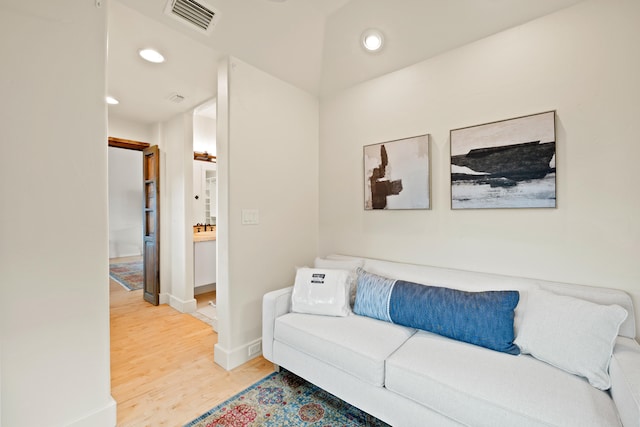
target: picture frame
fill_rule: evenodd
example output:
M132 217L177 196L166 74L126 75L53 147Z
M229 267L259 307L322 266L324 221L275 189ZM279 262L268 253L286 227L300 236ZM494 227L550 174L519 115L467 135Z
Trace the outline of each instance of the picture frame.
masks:
M363 146L364 184L364 210L384 210L431 209L430 148L429 134L417 136Z
M451 181L451 209L542 208L556 208L556 141L555 124L556 112L554 110L541 113L451 130L450 135Z

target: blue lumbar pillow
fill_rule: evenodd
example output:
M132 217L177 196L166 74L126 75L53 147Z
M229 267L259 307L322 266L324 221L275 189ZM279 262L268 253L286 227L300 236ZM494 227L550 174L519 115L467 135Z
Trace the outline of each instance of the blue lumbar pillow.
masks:
M367 272L360 268L358 272L358 284L354 310L357 314L428 331L444 336L502 352L516 355L520 353L518 346L514 344L514 311L519 301L519 291L497 291L469 292L442 287L430 286L404 281L390 279Z

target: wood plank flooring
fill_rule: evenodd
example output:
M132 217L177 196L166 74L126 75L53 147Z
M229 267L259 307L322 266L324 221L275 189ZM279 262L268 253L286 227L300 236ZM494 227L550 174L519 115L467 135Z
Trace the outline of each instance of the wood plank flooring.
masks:
M181 426L274 371L273 365L261 356L229 372L214 363L213 347L217 340L217 334L206 324L190 315L181 313L166 305L153 306L143 301L141 291L127 291L115 281L110 280L111 330L111 393L117 403L117 427L163 426Z

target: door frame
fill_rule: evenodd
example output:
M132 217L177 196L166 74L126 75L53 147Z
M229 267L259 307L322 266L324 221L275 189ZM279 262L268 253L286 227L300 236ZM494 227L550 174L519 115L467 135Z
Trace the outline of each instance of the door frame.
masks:
M157 215L155 227L156 246L155 259L151 267L145 255L146 241L146 215L144 211L144 204L146 203L145 190L145 151L152 147L150 143L139 141L108 136L108 146L111 147L140 151L142 155L143 162L141 166L143 179L142 187L143 207L142 217L143 233L143 247L142 251L144 282L143 298L152 304L157 305L159 304L160 285L159 246L160 226L159 215ZM159 177L160 157L158 151L156 159L158 178L156 182L156 190L155 199L157 203L158 214L159 212L160 202L159 183ZM147 275L151 278L155 278L155 283L147 292ZM151 272L150 269L154 265L156 266Z

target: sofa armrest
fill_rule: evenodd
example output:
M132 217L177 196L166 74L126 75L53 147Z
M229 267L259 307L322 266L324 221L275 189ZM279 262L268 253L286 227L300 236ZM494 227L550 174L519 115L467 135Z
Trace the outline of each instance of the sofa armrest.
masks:
M263 298L262 325L262 350L264 358L274 363L273 356L273 344L275 319L291 311L291 298L293 286L266 293Z
M624 427L640 427L640 344L633 339L618 336L615 346L609 369L611 380L611 395L615 403Z

